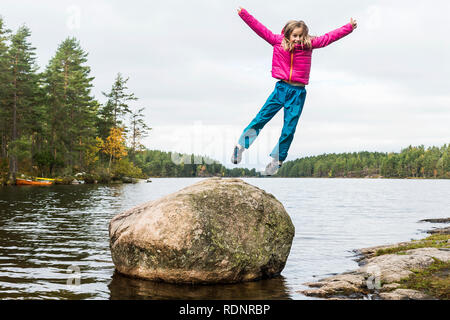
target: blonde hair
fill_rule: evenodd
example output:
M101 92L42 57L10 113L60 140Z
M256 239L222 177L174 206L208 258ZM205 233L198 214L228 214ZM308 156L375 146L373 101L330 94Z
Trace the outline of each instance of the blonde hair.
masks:
M307 48L311 48L311 41L312 37L309 34L309 30L305 22L301 20L299 21L293 20L288 21L283 29L284 37L282 44L283 48L287 51L293 51L295 47L295 43L290 41L289 39L294 29L298 28L302 28L302 33L300 37L300 42L299 44L303 47Z

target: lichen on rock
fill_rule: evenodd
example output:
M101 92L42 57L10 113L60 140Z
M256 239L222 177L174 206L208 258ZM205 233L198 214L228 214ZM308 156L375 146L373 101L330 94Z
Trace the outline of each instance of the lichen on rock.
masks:
M300 290L298 292L306 295L327 298L343 295L361 299L370 294L374 295L381 299L426 299L430 298L428 295L412 290L397 289L401 280L407 278L413 273L411 270L428 268L436 259L446 262L450 261L450 251L445 248L420 248L403 251L399 254L388 254L377 256L368 257L362 266L357 270L322 279L317 282L305 283L303 284L315 289ZM367 248L360 249L361 252L366 252L373 255L380 247Z

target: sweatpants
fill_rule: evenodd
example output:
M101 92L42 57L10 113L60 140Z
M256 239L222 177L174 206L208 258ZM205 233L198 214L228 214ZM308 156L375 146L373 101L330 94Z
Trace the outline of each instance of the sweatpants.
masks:
M274 90L256 116L244 130L239 139L238 143L242 146L248 149L257 137L265 124L271 120L280 109L284 107L284 122L280 138L277 144L269 155L273 158L283 161L287 158L289 148L293 139L297 124L303 109L306 96L306 91L305 87L295 86L280 80L276 84Z

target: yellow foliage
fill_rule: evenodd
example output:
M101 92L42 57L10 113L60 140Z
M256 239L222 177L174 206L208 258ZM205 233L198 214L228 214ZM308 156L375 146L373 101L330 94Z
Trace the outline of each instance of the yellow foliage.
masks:
M95 140L90 140L84 153L84 162L86 167L89 168L98 161L99 157L98 156L98 152L102 149L104 144L103 140L99 137L96 137Z
M110 135L106 139L103 145L102 151L107 154L110 155L111 159L117 159L119 160L127 155L127 152L125 146L125 140L126 140L123 128L110 128Z

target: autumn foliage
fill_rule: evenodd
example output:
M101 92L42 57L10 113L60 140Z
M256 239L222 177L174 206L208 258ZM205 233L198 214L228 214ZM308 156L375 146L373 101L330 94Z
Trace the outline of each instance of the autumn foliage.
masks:
M102 150L104 153L110 156L109 167L111 167L111 163L124 157L128 155L127 154L125 143L126 140L124 132L124 128L114 128L114 127L110 129L110 135L106 139L103 145Z

